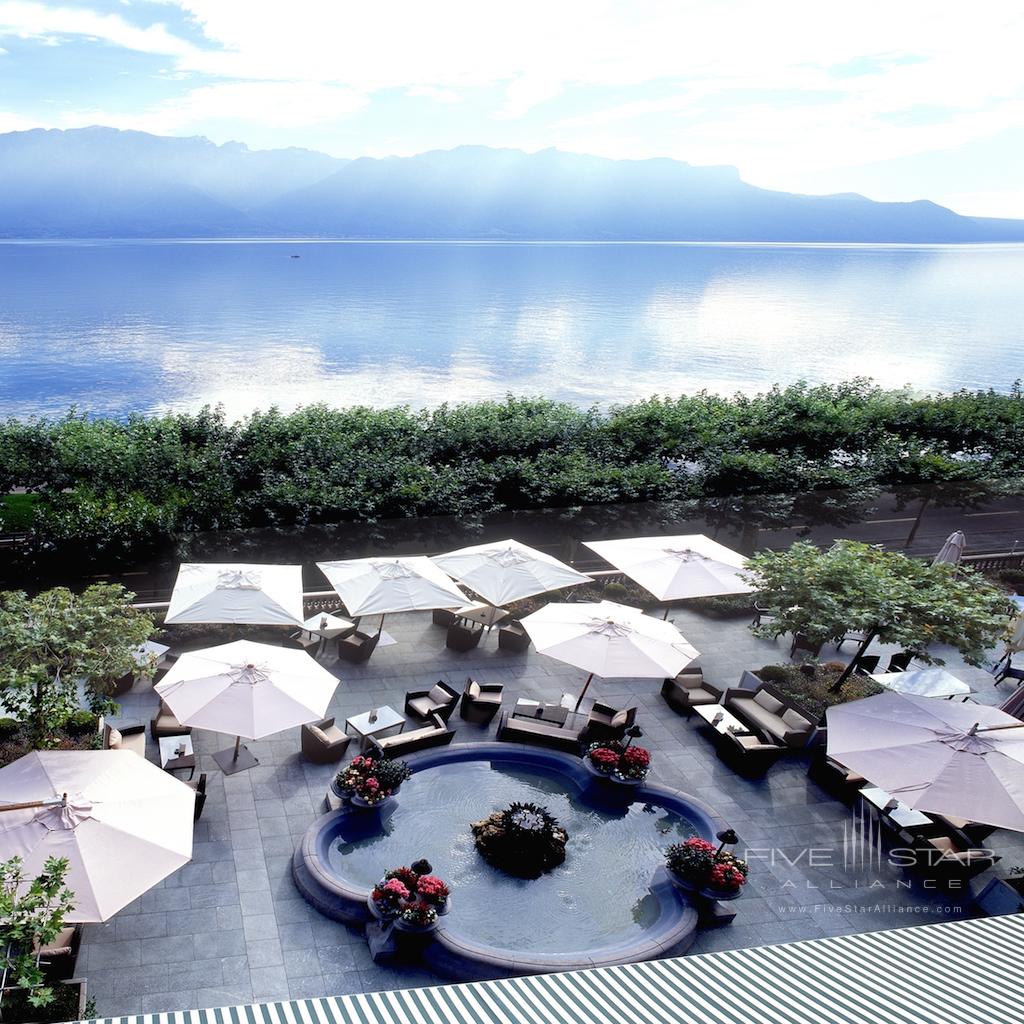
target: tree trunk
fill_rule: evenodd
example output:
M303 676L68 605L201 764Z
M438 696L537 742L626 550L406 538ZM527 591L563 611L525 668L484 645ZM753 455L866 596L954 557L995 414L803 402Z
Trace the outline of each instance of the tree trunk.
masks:
M910 547L915 537L922 520L924 513L930 502L930 496L923 499L912 527L904 544L904 550Z
M864 640L847 666L830 690L833 693L839 693L848 678L852 674L857 661L865 652L877 635L878 631L877 627L867 632Z

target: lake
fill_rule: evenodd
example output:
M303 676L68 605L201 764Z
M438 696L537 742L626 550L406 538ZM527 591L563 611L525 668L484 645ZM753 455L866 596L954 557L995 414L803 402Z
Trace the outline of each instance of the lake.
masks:
M307 403L429 406L516 394L542 394L583 405L623 402L656 393L753 391L803 378L816 383L867 375L883 385L947 391L963 387L1007 390L1024 369L1024 245L950 246L232 242L0 243L0 415L60 414L71 407L104 414L188 410L221 402L231 417L274 404L286 409Z

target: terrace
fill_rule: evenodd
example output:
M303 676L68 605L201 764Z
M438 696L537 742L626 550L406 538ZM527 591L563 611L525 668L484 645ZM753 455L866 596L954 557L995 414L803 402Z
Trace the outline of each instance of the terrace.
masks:
M248 745L261 761L258 767L226 777L210 757L233 738L197 730L193 734L200 770L208 773L208 800L196 828L193 861L102 925L86 925L77 967L102 1015L121 1015L405 988L445 982L425 968L379 966L359 933L318 913L298 892L292 878L292 851L323 808L325 791L339 765L314 765L302 759L297 728ZM719 759L700 719L680 716L661 698L659 680L595 680L591 695L616 706L637 705L644 745L653 752L652 780L697 796L724 816L746 847L761 849L732 925L699 931L692 952L724 950L962 918L969 900L918 885L911 873L882 864L870 867L843 856L852 810L808 778L808 755L787 756L760 779L744 779ZM444 630L432 625L429 613L389 615L386 628L398 643L378 648L367 664L351 665L327 656L321 662L342 679L328 712L339 720L386 704L401 710L405 693L444 680L460 692L467 676L505 685L505 706L521 697L556 702L564 692L579 693L584 674L531 651L513 654L497 650L493 636L466 654L446 649ZM719 620L676 609L671 616L698 650L705 677L722 687L736 684L744 670L788 660L789 640L765 641L750 635L746 620ZM995 705L1010 692L997 690L989 673L966 666L951 652L947 666L976 690L974 700ZM154 692L144 682L122 698L122 722L148 722L158 705ZM1009 865L1024 862L1024 837L1001 830L989 840ZM494 739L497 718L487 727L466 723L455 713L456 743ZM192 637L185 647L205 645Z

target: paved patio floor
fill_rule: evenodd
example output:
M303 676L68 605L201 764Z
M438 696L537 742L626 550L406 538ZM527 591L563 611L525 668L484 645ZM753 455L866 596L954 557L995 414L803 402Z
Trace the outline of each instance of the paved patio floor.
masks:
M232 737L194 733L201 771L208 772L208 802L196 829L193 861L103 925L87 925L78 967L103 1016L420 986L444 981L428 971L375 966L361 935L316 913L298 894L289 873L293 847L322 809L326 787L337 766L313 766L300 758L298 729L249 745L262 764L232 777L222 776L209 754L232 743ZM843 840L852 812L807 778L807 760L799 756L776 765L763 780L747 781L719 761L698 720L679 717L660 699L660 680L594 680L593 693L613 704L638 703L645 744L653 751L653 778L701 797L731 823L746 846L759 850L735 924L699 934L694 953L924 923L963 916L963 909L946 894L906 885L912 877L884 865L876 870L844 868ZM478 650L460 655L444 648L444 632L423 615L390 615L385 628L400 642L377 649L368 665L353 666L328 658L323 662L342 678L330 711L339 719L387 703L401 711L405 692L444 679L460 690L467 676L506 685L506 705L518 696L556 700L563 691L578 692L583 674L536 654L507 654L497 651L495 637L486 638ZM712 682L735 686L743 670L785 659L786 646L753 638L743 621L716 621L681 611L671 615L702 655L698 662ZM977 700L992 704L1010 692L1005 685L998 694L990 676L951 657L948 667L978 688ZM123 699L122 721L148 721L156 707L155 694L144 688ZM1001 867L1024 863L1024 836L998 831L988 843L1005 855ZM492 737L495 729L465 724L455 713L456 743Z

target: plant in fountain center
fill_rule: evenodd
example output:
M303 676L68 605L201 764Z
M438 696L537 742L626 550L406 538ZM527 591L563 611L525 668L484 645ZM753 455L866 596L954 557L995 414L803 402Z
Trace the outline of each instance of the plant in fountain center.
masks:
M568 835L555 818L544 808L531 803L513 803L507 808L471 825L477 849L488 862L514 876L524 878L536 878L565 861L565 851Z

